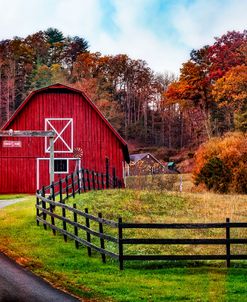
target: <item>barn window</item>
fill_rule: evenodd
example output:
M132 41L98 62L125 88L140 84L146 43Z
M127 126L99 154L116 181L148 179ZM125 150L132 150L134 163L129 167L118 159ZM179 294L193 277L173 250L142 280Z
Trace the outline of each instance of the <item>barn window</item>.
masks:
M54 162L54 172L57 173L68 173L68 160L66 159L55 159Z

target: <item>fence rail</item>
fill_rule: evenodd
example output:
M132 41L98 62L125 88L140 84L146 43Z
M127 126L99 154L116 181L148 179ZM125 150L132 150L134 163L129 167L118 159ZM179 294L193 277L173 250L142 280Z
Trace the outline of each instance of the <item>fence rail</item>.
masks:
M243 244L247 246L246 231L245 238L232 238L230 235L232 229L238 228L247 230L247 223L239 222L231 222L228 217L224 223L163 223L124 223L120 217L117 222L104 218L100 212L97 217L89 213L88 208L83 211L78 209L74 202L73 207L66 204L64 199L60 202L52 201L53 195L45 197L42 190L37 192L36 209L36 216L37 224L43 224L44 229L51 228L54 235L58 232L63 235L65 241L69 238L75 241L75 246L77 249L81 245L87 247L88 255L91 256L93 251L100 253L103 262L106 262L106 256L110 257L118 261L120 269L123 269L125 261L142 260L140 261L151 260L225 260L227 267L230 267L231 260L247 260L247 254L237 255L232 253L235 245ZM214 245L225 246L225 254L197 255L148 255L138 254L138 245ZM224 238L131 238L124 233L128 229L145 229L153 231L158 230L189 230L191 229L198 230L209 229L207 230L220 229L224 230L225 234ZM136 245L136 254L132 255L125 253L124 247L130 245ZM109 242L114 245L114 251L108 249L105 244ZM104 227L108 227L115 236L106 232ZM58 214L60 208L63 214ZM98 225L98 231L94 229ZM94 228L92 227L92 223L94 223Z

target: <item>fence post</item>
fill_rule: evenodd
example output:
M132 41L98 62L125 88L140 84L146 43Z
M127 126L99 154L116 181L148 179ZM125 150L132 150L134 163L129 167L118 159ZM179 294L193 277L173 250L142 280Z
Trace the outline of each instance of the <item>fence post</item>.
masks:
M96 188L95 183L95 173L93 169L92 174L92 180L93 190L97 189Z
M121 178L120 180L119 178L117 184L118 182L118 188L121 189L123 187L122 182Z
M51 197L54 202L55 200L55 191L54 180L51 184Z
M97 190L100 190L100 183L99 178L99 174L97 171L96 175L97 185Z
M37 226L39 226L39 222L38 217L40 216L38 207L39 205L39 198L40 197L36 196L36 220ZM36 194L39 195L40 193L39 189L38 191L37 189Z
M183 190L183 179L181 174L180 179L180 181L179 190L181 194Z
M54 227L55 225L55 220L53 216L52 217L53 211L53 210L55 207L54 206L50 204L51 219L51 223ZM56 230L52 228L53 235L56 235ZM47 198L51 200L51 196L50 196Z
M106 158L106 188L109 189L109 160L110 159Z
M66 218L66 210L63 206L62 211L62 217L65 218ZM63 219L63 230L66 231L67 231L67 226L65 221ZM64 241L67 242L67 235L66 234L62 235L64 236Z
M227 264L227 268L230 268L230 261L231 257L230 248L230 218L226 218L226 256Z
M105 245L104 238L101 238L100 236L100 245L102 249L105 249ZM102 234L103 234L103 226L102 222L99 222L99 233ZM105 263L106 263L106 257L104 253L101 254L102 258L102 262ZM102 213L98 213L98 218L102 219L100 218L102 218Z
M76 226L74 226L74 235L78 237L78 227ZM77 223L77 213L75 212L73 212L74 220L75 223ZM75 238L75 246L78 250L79 246L79 243ZM74 209L78 208L76 207L76 203L74 203L73 206Z
M43 219L44 221L43 226L45 230L47 230L47 226L45 222L46 222L46 216L47 216L45 212L43 210ZM42 200L42 207L45 211L46 209L46 202ZM42 190L42 197L45 197L45 188L43 185Z
M70 198L69 197L69 193L68 182L68 177L67 174L65 178L66 186L66 199Z
M75 198L75 194L74 181L74 175L75 174L71 173L71 177L72 187L72 194L73 198Z
M62 181L60 177L59 182L59 189L60 203L63 203L63 196Z
M112 173L113 177L112 175L113 179L113 188L116 188L116 169L114 166L112 169Z
M54 181L52 181L51 186L51 195L49 199L53 201L55 201L55 188ZM50 209L53 210L55 209L55 205L50 205Z
M89 192L91 190L90 181L90 176L88 168L86 171L87 176L87 180L88 188L87 188Z
M102 171L101 176L101 189L104 190L104 174Z
M86 226L89 230L90 228L90 222L88 217L86 215ZM89 232L87 232L87 242L91 243L91 236ZM91 248L89 247L87 247L88 252L88 256L91 256ZM88 208L85 208L85 213L88 214Z
M81 189L80 176L80 172L78 168L77 170L77 179L78 193L81 194Z
M82 172L82 179L83 189L84 193L86 190L85 179L85 175L84 170L83 168L81 174Z
M119 266L120 270L123 270L123 245L122 241L123 237L122 226L122 219L120 216L118 219L118 236L119 252Z

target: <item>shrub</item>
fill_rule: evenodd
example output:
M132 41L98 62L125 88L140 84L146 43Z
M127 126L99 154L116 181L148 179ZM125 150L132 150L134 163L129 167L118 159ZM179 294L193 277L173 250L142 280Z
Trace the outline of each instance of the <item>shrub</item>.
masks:
M233 180L231 185L233 189L233 191L235 191L241 194L247 194L247 167L245 163L245 167L242 162L236 170L235 172L234 170L233 176Z
M226 192L247 193L247 135L242 133L235 133L237 132L227 134L221 138L213 138L199 148L195 156L194 180L196 185L203 184L210 190L221 192Z
M224 193L228 191L228 188L231 178L230 170L226 167L222 161L222 160L217 157L214 157L209 159L200 171L200 173L196 176L195 180L195 184L197 185L201 183L203 183L206 185L207 189L211 190L212 189L217 192Z

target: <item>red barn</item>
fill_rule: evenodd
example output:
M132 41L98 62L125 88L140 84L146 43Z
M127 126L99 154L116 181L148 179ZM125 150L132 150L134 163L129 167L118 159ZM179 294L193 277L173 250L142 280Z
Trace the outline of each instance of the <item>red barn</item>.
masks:
M83 167L100 172L105 172L105 161L108 157L111 167L116 167L116 176L122 180L125 162L129 162L129 156L127 144L105 118L102 114L92 102L83 92L60 84L56 84L32 92L13 115L7 123L3 126L2 130L54 130L56 134L54 141L55 159L55 181L60 177L64 177L69 173L74 172L76 168ZM0 137L0 193L33 193L43 185L49 184L49 142L47 138L29 137Z

